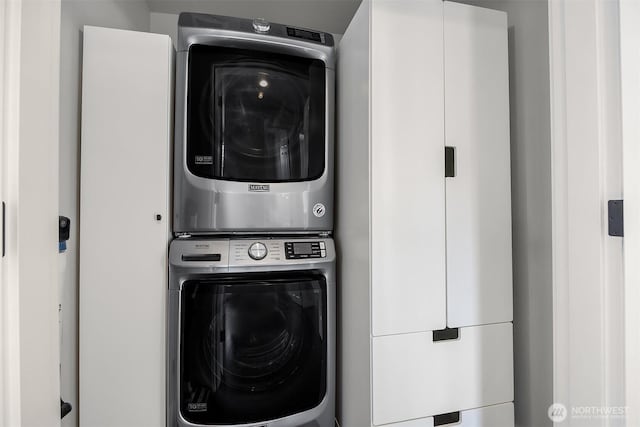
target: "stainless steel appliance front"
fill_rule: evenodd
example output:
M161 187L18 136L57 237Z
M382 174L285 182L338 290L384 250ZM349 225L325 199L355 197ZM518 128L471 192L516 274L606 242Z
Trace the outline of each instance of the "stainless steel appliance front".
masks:
M250 20L197 14L181 14L179 21L176 70L175 144L174 163L174 233L202 234L235 232L273 234L293 232L330 232L333 227L333 186L335 55L333 39L330 34Z
M285 427L333 427L335 415L335 248L332 240L315 238L273 239L266 237L246 239L176 239L170 244L170 264L168 364L167 425L172 427L201 426Z

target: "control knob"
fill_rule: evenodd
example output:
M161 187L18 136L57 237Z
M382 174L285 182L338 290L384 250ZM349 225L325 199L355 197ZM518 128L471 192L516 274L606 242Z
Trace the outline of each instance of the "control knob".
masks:
M259 242L254 242L249 248L248 253L251 258L255 260L261 260L265 258L267 254L268 253L267 248L263 243Z

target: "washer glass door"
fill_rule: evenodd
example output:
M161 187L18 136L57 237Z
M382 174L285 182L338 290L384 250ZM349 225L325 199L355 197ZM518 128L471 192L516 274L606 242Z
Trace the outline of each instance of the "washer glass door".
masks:
M316 407L324 398L326 391L327 354L326 281L322 275L301 276L286 274L255 276L251 275L219 277L186 281L181 290L180 362L180 409L184 419L195 424L237 424L257 422L283 417Z
M225 180L263 182L289 182L315 180L323 174L325 165L325 65L323 61L268 52L215 46L192 45L188 53L187 132L186 164L190 172L199 177Z

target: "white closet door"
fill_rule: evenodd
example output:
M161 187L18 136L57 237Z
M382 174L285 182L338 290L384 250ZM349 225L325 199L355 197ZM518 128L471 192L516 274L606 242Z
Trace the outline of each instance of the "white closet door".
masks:
M439 0L382 0L372 2L371 23L371 138L372 328L374 336L445 328L446 303L445 296L444 190L443 41L443 3Z
M169 36L93 27L84 27L83 62L80 223L79 360L79 413L81 426L102 427L164 426L166 406L165 393L165 339L167 280L168 273L167 254L170 215L169 208L172 48Z
M455 147L455 177L446 178L447 300L447 326L456 327L512 321L512 271L510 155L507 18L505 13L444 1L445 134L447 146Z

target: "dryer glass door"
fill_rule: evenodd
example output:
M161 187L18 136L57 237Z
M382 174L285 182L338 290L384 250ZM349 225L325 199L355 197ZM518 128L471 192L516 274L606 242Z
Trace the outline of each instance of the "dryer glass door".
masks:
M323 61L266 52L213 46L192 45L188 55L187 120L187 168L196 176L226 180L261 182L285 182L315 180L323 174L325 163L325 66Z
M184 419L195 424L239 424L265 421L294 414L316 407L325 397L327 368L327 309L326 283L323 276L305 276L282 274L278 276L232 276L186 281L181 292L181 304L180 409Z

